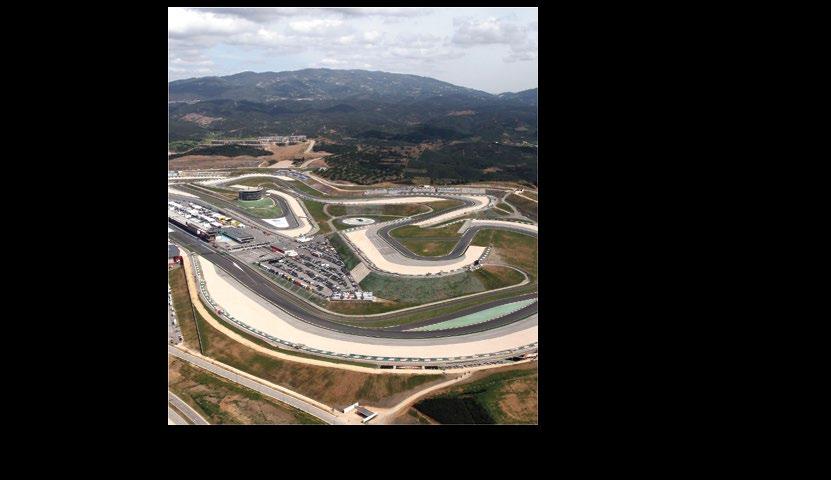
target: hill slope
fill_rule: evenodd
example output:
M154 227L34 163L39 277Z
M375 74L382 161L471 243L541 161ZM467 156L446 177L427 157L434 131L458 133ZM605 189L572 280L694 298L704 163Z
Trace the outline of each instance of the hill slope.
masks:
M342 100L346 99L398 101L415 100L445 95L459 95L472 99L486 100L494 96L487 93L420 76L361 70L306 69L286 72L246 72L223 77L207 77L174 81L170 83L169 97L171 101L195 101L225 99L267 103L282 100Z
M208 77L174 81L169 84L169 140L173 143L191 143L214 137L237 138L282 134L301 134L324 140L332 153L344 152L331 157L330 166L340 160L343 167L332 173L361 183L388 180L422 177L452 181L456 178L521 179L536 183L536 170L528 151L508 148L537 144L537 89L495 95L421 76L357 70L306 69L292 72L246 72L223 77ZM405 170L410 161L420 158L407 176ZM465 148L451 146L460 142L467 144ZM465 157L461 164L455 159L457 155ZM506 147L493 147L492 142L498 142Z

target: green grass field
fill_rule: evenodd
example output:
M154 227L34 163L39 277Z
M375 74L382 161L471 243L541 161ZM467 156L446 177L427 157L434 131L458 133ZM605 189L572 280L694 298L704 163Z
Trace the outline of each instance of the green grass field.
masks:
M536 221L538 214L538 204L532 201L514 194L511 194L505 199L524 215L529 218Z
M459 207L464 204L461 200L450 199L433 202L429 202L425 204L427 205L435 211L439 211L448 210Z
M484 246L493 245L495 254L505 263L516 267L527 273L533 283L537 277L537 268L538 246L536 237L517 232L492 229L478 231L470 245Z
M299 191L310 195L316 197L327 197L329 196L312 187L298 180L294 180L296 181L283 182L283 184Z
M514 297L528 293L533 293L537 291L537 284L529 284L502 291L492 293L488 293L478 296L460 301L456 304L440 307L430 308L424 311L410 312L403 313L393 319L389 319L366 322L354 322L346 319L339 322L345 324L356 325L368 328L381 328L398 325L403 325L427 319L434 318L438 316L453 313L491 301ZM356 310L351 312L338 312L346 314L362 314ZM394 308L397 309L402 308L407 305L403 305Z
M503 202L499 202L493 209L490 209L495 213L499 215L509 215L513 213L509 206Z
M168 272L170 286L176 318L181 330L184 344L189 348L196 350L200 348L197 330L197 326L191 306L184 270L180 267Z
M453 298L464 295L486 291L517 284L524 280L522 274L510 268L495 266L488 266L471 272L465 272L448 276L428 278L406 278L372 272L360 282L360 286L366 291L372 291L376 297L390 300L394 300L395 304L389 310Z
M196 188L203 188L212 192L220 196L229 200L234 200L238 199L238 194L236 191L232 191L228 189L203 185L200 185Z
M433 228L431 227L425 228L409 225L390 230L390 234L409 250L418 255L427 256L439 256L448 254L458 242L461 235L457 232L462 225L461 223L455 223L442 227Z
M247 214L253 217L268 219L282 217L284 213L278 204L270 198L265 197L259 200L246 201L242 200L236 200L236 204L243 208Z
M327 222L330 218L323 210L324 204L319 202L302 199L297 199L305 204L306 208L320 227L320 233L325 235L332 231Z
M338 234L328 236L329 243L334 247L348 269L353 269L361 261Z

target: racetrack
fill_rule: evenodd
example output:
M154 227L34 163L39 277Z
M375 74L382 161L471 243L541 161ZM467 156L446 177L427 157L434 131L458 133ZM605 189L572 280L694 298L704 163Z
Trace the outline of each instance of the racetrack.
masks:
M323 310L284 290L257 272L245 263L234 261L233 257L213 249L210 245L182 230L173 224L168 225L174 232L168 235L178 244L200 255L202 260L206 260L219 268L234 281L238 283L241 291L249 290L267 302L303 322L323 328L349 334L382 338L434 338L485 331L495 326L508 324L536 313L537 309L536 303L518 312L491 322L448 331L422 332L404 332L400 330L416 326L423 326L423 322L405 326L401 328L371 329L350 325L344 322L357 324L384 321L392 321L405 315L397 312L381 314L358 316L341 315ZM536 297L536 292L497 301L484 301L476 306L454 313L432 317L430 323L444 321L477 311L520 299ZM407 315L424 311L434 310L435 307L426 306L408 310ZM444 308L464 301L464 298L441 303Z
M461 335L451 330L410 332L387 330L369 330L340 325L334 330L305 322L299 321L280 309L271 308L264 300L244 293L244 288L229 275L204 259L198 259L207 289L212 299L233 317L242 320L251 327L292 343L329 352L370 356L393 357L430 358L473 356L499 352L531 344L537 341L537 318L535 314L499 327L492 327L483 331Z
M196 261L204 278L206 293L222 309L257 332L322 351L379 358L407 357L420 362L489 356L493 354L508 355L516 349L535 349L537 338L537 294L519 286L507 287L495 301L484 292L478 305L465 296L399 312L358 316L333 313L310 303L281 288L252 267L169 223L169 237L181 246L201 256ZM243 223L253 224L276 233L293 237L309 233L317 228L297 198L304 198L323 203L373 205L433 202L450 198L463 200L464 205L452 209L423 213L395 221L344 230L340 234L352 243L376 270L408 275L440 274L463 269L479 259L486 248L469 244L482 229L505 229L536 236L536 226L514 222L475 220L458 225L468 227L450 253L437 257L417 256L388 233L393 229L405 225L429 226L439 224L489 207L493 203L488 196L445 194L427 196L405 195L394 197L350 199L320 198L296 191L268 190L294 223L289 229L281 229L248 216L229 201L199 188L180 186L183 193L198 195L202 200L243 218ZM512 303L520 300L532 300L531 304L493 319L481 321L482 313L474 316L479 323L467 324L453 320ZM459 328L431 329L429 325L451 325ZM432 316L423 315L438 309L451 312ZM504 298L514 288L523 293ZM238 179L225 179L220 183L233 182ZM182 200L198 202L183 196Z

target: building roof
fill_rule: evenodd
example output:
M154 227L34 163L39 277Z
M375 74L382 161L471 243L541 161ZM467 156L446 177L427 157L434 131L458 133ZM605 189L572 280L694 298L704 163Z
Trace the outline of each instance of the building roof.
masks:
M233 239L238 240L252 240L254 239L253 235L249 234L245 229L235 228L228 227L221 229L221 233Z
M376 414L373 412L361 406L357 406L356 409L357 412L366 417L372 416Z
M177 246L168 244L168 258L170 258L181 255Z

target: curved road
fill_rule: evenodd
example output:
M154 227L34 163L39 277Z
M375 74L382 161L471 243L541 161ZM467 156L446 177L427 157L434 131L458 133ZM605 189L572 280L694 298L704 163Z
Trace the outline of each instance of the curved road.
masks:
M434 310L437 306L428 306L401 313L392 312L387 315L368 318L344 317L318 309L296 296L282 289L243 262L234 262L233 258L222 252L216 250L207 243L169 223L169 227L174 231L168 235L182 246L197 253L205 260L209 261L262 298L298 319L322 328L348 334L370 337L385 338L433 338L455 336L481 332L512 323L534 314L538 309L537 302L517 311L495 320L465 327L448 330L413 332L406 332L401 330L444 321L504 304L538 297L536 292L499 300L489 301L452 313L436 316L425 322L412 323L399 327L389 327L385 329L370 329L344 324L344 320L373 322L391 320L422 311ZM444 303L439 308L446 307L469 299L462 298Z
M377 230L377 235L397 251L406 257L417 260L429 260L440 261L456 259L463 256L475 236L480 230L489 229L497 229L514 231L536 237L536 234L520 227L516 227L484 225L472 226L462 235L458 242L448 254L441 256L422 256L414 253L402 244L390 232L399 227L406 225L406 223L386 226Z
M423 331L417 332L405 330L441 322L505 304L537 297L537 293L528 293L499 300L486 301L459 311L404 325L375 329L363 328L342 323L346 320L356 324L392 320L417 313L469 301L469 298L450 300L438 306L427 306L400 313L393 312L368 318L341 316L319 309L276 285L247 264L236 263L225 253L215 249L209 244L169 223L169 228L174 231L168 235L181 245L199 254L258 295L292 316L307 323L326 329L346 334L380 338L434 338L455 336L483 332L527 318L539 311L537 302L495 320L450 330ZM429 219L452 210L473 206L477 202L454 195L432 194L438 197L462 200L462 206L438 210L409 217L405 221L382 227L377 233L383 240L403 255L416 260L445 260L457 258L464 253L479 230L498 228L518 231L533 236L537 235L524 229L489 225L473 226L464 233L450 253L440 257L425 257L414 254L389 234L392 229ZM195 188L189 188L190 192L206 196L245 218L256 221L237 209L231 202L217 195ZM317 198L290 188L291 193L302 198L325 203L356 200L346 199L341 200ZM260 226L279 233L272 225L263 225L264 222L256 222ZM290 209L281 202L285 212L295 221Z

